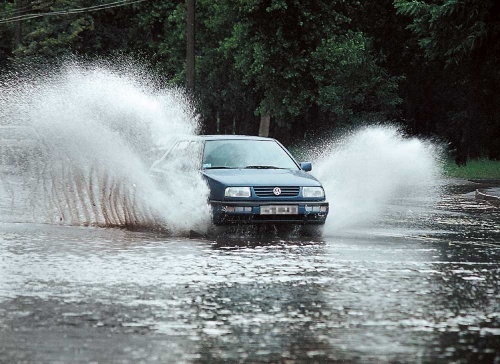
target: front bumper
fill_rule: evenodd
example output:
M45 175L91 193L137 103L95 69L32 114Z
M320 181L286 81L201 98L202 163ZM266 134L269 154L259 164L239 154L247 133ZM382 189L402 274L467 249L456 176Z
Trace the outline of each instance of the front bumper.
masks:
M329 203L325 201L268 201L264 202L248 201L216 201L212 200L210 203L212 208L213 220L215 225L253 224L275 224L284 223L302 225L320 225L324 224L329 211ZM268 215L261 214L261 206L298 206L297 214L284 214Z

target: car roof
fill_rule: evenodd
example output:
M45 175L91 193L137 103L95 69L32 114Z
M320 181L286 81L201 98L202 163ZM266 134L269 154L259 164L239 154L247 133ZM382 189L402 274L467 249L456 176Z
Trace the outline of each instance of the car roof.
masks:
M198 135L196 136L187 136L179 140L192 140L194 141L197 140L201 141L216 140L276 140L272 138L271 138L255 136L239 135Z

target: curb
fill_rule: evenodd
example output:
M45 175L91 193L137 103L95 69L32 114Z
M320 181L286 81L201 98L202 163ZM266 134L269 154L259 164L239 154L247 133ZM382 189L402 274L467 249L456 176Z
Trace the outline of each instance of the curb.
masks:
M476 199L485 201L490 204L496 207L500 207L500 197L486 194L481 192L477 189L476 188L475 197Z

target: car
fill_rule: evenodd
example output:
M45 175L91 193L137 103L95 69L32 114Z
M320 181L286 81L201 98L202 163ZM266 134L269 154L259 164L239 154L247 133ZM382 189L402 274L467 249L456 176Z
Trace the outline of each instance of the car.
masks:
M250 136L222 135L191 136L177 141L149 170L153 173L161 173L165 166L175 161L179 169L186 171L197 170L201 173L209 188L209 201L212 211L212 220L215 225L263 224L318 226L324 225L330 208L326 200L324 190L320 182L309 173L313 165L309 162L298 163L284 146L273 138Z

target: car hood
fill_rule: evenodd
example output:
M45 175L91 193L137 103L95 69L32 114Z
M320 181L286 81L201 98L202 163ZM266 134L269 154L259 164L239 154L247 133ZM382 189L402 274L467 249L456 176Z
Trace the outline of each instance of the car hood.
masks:
M221 184L227 186L322 186L316 178L301 170L275 169L206 169L201 171L208 179L216 181Z

